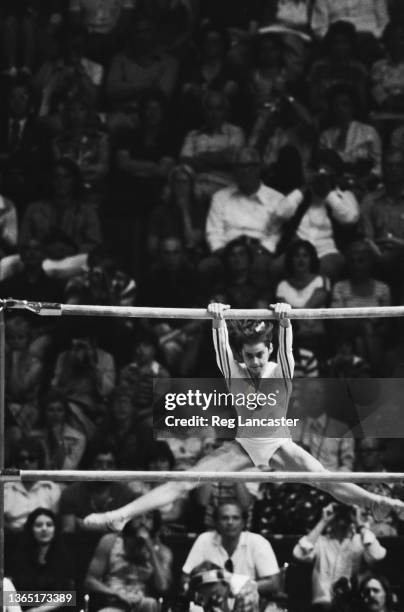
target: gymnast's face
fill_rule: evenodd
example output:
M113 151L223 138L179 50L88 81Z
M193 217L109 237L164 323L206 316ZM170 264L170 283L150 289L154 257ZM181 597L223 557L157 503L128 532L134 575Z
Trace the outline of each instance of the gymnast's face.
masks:
M242 348L242 357L251 375L255 378L260 377L264 368L268 361L273 349L271 343L269 347L263 342L252 344L244 344Z

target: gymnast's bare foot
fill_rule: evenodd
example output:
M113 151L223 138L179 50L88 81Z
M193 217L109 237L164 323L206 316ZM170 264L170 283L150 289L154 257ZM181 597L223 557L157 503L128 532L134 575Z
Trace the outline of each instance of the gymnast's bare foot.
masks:
M402 521L404 518L404 503L403 501L382 496L377 496L371 507L371 511L376 521L381 521L385 519L391 512L395 512Z
M106 529L113 532L120 532L128 521L130 520L130 517L123 516L119 511L111 511L103 513L94 513L89 515L84 518L83 524L86 529L91 530L97 530Z

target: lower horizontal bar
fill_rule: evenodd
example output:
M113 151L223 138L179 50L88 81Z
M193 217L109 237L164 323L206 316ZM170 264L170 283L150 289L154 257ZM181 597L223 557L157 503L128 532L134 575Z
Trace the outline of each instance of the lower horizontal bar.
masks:
M147 307L106 306L92 305L79 305L30 302L12 299L3 301L6 309L25 309L40 315L90 316L149 318L202 319L212 319L213 317L207 312L206 308L169 308ZM383 307L341 308L292 309L289 315L291 319L327 319L399 317L404 317L404 306ZM277 319L270 309L229 309L224 315L226 319Z
M176 481L185 482L254 482L263 483L267 482L284 483L290 483L337 482L364 483L381 482L395 483L404 481L404 473L366 472L276 472L272 471L242 472L235 472L159 471L107 471L47 470L21 470L18 474L8 474L3 472L0 477L0 481L13 481L17 480L28 481L44 480L61 481L135 481L158 482Z

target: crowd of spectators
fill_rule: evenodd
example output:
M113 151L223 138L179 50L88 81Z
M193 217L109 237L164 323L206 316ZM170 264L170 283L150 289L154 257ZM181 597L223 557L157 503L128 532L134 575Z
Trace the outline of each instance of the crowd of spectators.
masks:
M200 307L217 300L238 308L257 308L282 300L297 308L404 305L404 9L398 0L26 0L0 2L0 297L72 304ZM294 536L296 545L287 560L291 565L313 562L312 610L393 611L404 585L395 583L395 597L384 576L359 574L360 556L373 567L390 554L376 538L404 536L404 525L395 514L381 519L337 510L326 495L304 485L205 484L152 517L129 523L120 536L102 533L82 584L93 593L92 608L156 611L158 598L173 590L176 547L167 545L170 537L209 533L217 555L198 556L184 567L187 589L204 610L235 596L236 609L255 610L262 593L280 609L304 610L278 595L283 590L294 592L268 545L273 537ZM151 319L48 318L20 312L6 314L6 466L23 469L187 469L221 443L212 432L153 441L153 379L169 386L172 377L219 378L207 322ZM290 409L302 418L294 438L331 470L404 471L404 434L399 421L404 329L398 318L294 322L296 375L303 383L293 395ZM86 536L83 518L89 513L117 508L150 489L150 483L65 483L43 481L6 483L4 513L7 533L18 536L17 560L8 562L16 590L68 590L74 574L63 546L66 535ZM223 534L225 520L237 522L270 559L259 570L238 568L227 562L238 547L238 537ZM219 572L223 569L258 582L258 597L249 583L238 584ZM403 491L380 482L376 492L402 497ZM224 502L233 508L233 519L219 514ZM319 376L335 381L325 388Z

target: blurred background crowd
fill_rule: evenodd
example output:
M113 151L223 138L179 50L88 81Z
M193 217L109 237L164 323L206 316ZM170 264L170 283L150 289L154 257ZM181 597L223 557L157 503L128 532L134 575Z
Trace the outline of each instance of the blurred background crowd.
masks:
M215 299L239 308L266 307L277 300L299 308L404 305L404 5L398 0L22 0L0 4L0 297L77 304L202 307ZM215 529L224 538L219 511L223 502L236 501L242 525L272 544L275 552L266 575L251 569L252 580L276 574L282 584L259 587L260 602L236 597L236 606L297 610L359 610L385 612L398 609L404 581L397 571L403 547L404 523L396 517L343 516L335 537L338 509L326 512L330 499L303 485L205 485L158 515L130 525L122 536L87 533L82 520L88 513L116 508L150 489L148 483L8 483L5 488L6 554L8 573L19 590L64 587L72 578L80 593L89 592L92 608L130 609L159 605L184 605L184 596L177 597L182 565L197 534ZM82 318L57 319L9 312L6 323L6 465L22 469L187 469L221 443L213 434L153 440L153 378L218 377L208 321ZM330 393L312 385L310 399L294 398L294 409L305 413L295 437L331 470L404 471L404 435L400 438L400 377L404 368L404 326L399 318L302 322L294 323L296 376L303 379L332 378L340 386L353 379L374 379L350 392L352 411L328 404ZM203 568L224 590L235 587L217 574L224 564L216 558L216 566ZM148 597L129 601L124 592L133 580ZM402 489L379 483L374 490L402 498ZM379 572L361 580L361 561ZM114 587L119 599L99 603L95 594L114 597ZM390 386L374 381L391 378ZM214 606L204 597L201 607ZM324 572L330 585L323 590Z

